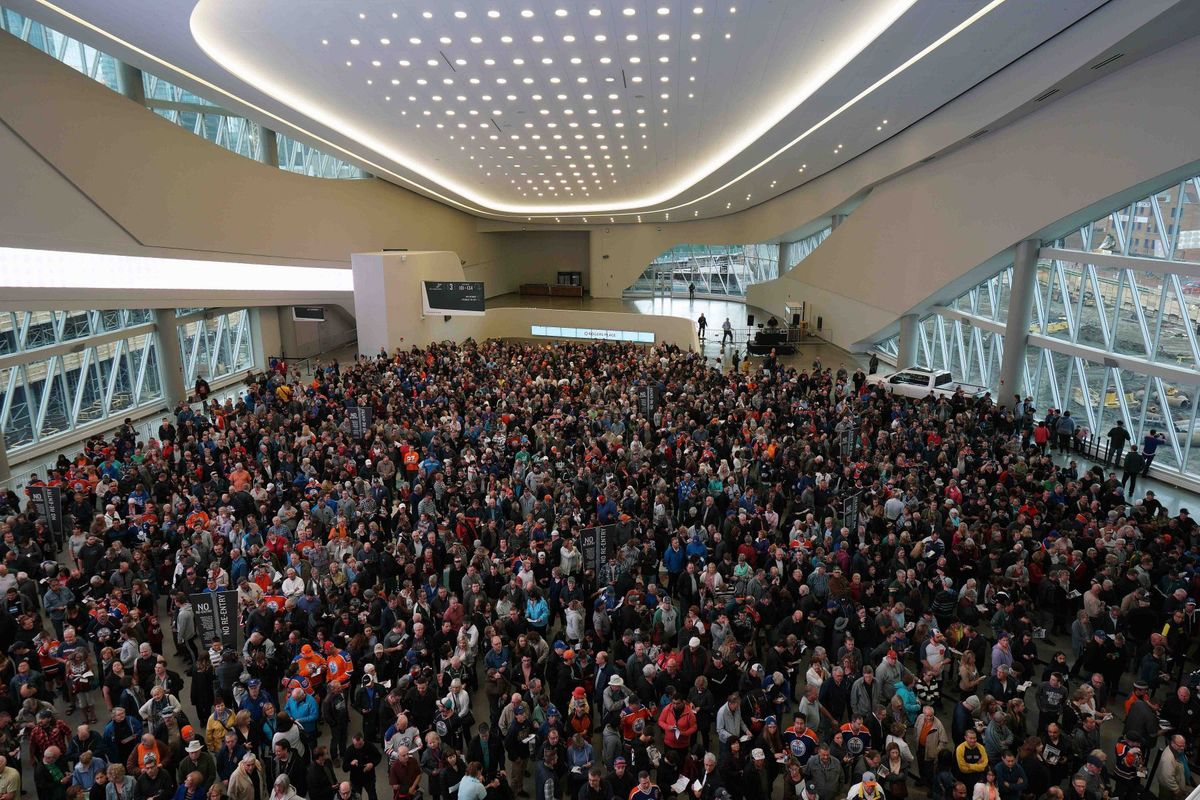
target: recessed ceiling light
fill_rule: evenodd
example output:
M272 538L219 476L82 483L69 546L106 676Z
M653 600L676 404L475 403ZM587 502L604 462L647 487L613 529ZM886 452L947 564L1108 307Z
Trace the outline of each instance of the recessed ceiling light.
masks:
M729 10L730 15L731 14L736 14L737 10L736 6L731 6Z
M568 10L559 8L555 12L555 16L562 18L568 16Z
M416 37L411 37L409 40L410 44L416 45L420 45L422 40Z
M884 119L883 121L882 119L882 124L884 125L888 124L888 120Z
M432 19L433 15L432 12L428 11L423 11L422 16L426 19Z
M390 39L386 38L381 38L380 40L380 44L386 46L391 44L391 43Z
M694 33L690 36L693 41L697 41L701 39L701 34L699 33Z
M548 57L541 59L541 63L545 65L549 65L553 63L553 59Z
M400 83L399 79L392 78L391 81L392 85L397 85Z
M439 41L443 44L448 45L452 43L452 40L448 37L441 37Z
M702 7L697 6L693 8L693 13L697 15L701 15L704 11Z
M641 61L640 57L636 56L632 56L634 57L630 57L629 62L633 64L637 64L641 62Z
M606 56L599 59L600 63L606 65L611 63L612 59ZM611 75L610 78L606 79L607 82L612 82Z
M598 34L594 36L594 41L599 42L605 42L607 39L606 35L602 34Z
M380 67L382 62L378 60L374 60L371 62L374 67Z
M601 9L597 8L593 8L588 11L590 16L594 17L598 17L602 15Z
M506 35L501 37L501 42L507 44L511 44L513 40L511 36Z
M731 39L732 34L727 32L728 33L725 33L724 37L726 40Z
M574 65L578 65L582 63L582 59L578 57L573 57L570 59L570 63Z
M540 43L544 42L544 37L540 35L534 35L531 40L536 43Z
M468 17L467 12L460 10L454 12L454 16L459 19L464 19Z
M348 67L352 66L352 62L350 61L346 61L345 64Z
M662 33L657 36L658 41L663 42L669 41L670 35L666 33Z
M328 39L322 39L322 44L324 45L328 45Z
M474 44L478 44L482 43L482 38L478 36L471 36L469 41Z
M534 15L534 11L527 9L525 9L520 12L523 18L532 18Z
M638 36L632 33L625 36L626 41L633 42L638 40Z
M434 59L428 59L427 61L427 65L430 66L436 66L440 63L438 60Z
M359 16L359 19L366 19L366 14L362 12L360 12L358 16Z
M659 60L660 63L668 63L669 61L669 57L667 56L660 56L658 60Z
M622 13L626 16L633 16L636 14L636 10L633 8L624 8Z
M360 45L360 40L356 38L351 38L350 41L351 45L356 46Z

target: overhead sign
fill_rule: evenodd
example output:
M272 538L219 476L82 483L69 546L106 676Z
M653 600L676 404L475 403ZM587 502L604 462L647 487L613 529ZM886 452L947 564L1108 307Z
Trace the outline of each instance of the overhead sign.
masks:
M191 594L190 599L194 609L198 634L205 646L219 639L224 647L238 648L238 599L236 591L224 591L220 592Z
M355 406L348 409L348 417L350 424L352 438L359 439L363 438L373 423L373 407L369 406Z
M615 540L616 524L581 529L580 534L580 549L583 554L586 566L597 571L601 565L605 564L612 553Z
M484 283L463 281L455 282L422 281L422 300L424 313L429 314L464 315L483 315L485 311Z
M66 535L63 515L62 492L61 487L44 485L35 485L28 487L30 497L40 518L45 520L48 530L53 536L61 538Z

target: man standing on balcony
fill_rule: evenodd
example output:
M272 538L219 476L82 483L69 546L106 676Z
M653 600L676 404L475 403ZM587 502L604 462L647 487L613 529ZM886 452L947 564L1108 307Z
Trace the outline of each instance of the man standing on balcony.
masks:
M1107 433L1108 445L1104 462L1106 466L1112 463L1120 457L1131 437L1129 432L1124 426L1123 420L1118 419L1115 424Z
M1165 437L1163 433L1158 433L1155 429L1151 429L1143 438L1142 451L1142 456L1144 464L1141 474L1143 477L1148 476L1148 472L1156 454L1158 447L1165 442Z
M732 326L728 316L722 324L722 339L721 344L724 345L727 339L731 344L733 342Z

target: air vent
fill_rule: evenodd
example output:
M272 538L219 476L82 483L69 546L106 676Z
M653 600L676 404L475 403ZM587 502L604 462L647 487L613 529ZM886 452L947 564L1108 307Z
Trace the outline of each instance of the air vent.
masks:
M1120 59L1126 55L1123 53L1117 53L1104 60L1092 65L1091 70L1099 70Z
M979 138L990 131L987 129L983 129L967 137L968 140L974 140Z
M1060 91L1057 87L1048 90L1034 98L1034 102L1041 102L1058 93Z

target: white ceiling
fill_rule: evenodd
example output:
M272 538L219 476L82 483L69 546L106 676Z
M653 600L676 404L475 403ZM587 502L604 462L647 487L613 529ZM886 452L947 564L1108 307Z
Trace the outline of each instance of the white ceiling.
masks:
M827 172L915 122L1105 3L1099 0L746 0L122 0L20 0L11 4L47 22L74 26L73 33L130 60L270 125L290 127L326 150L358 160L378 175L468 210L492 217L549 221L633 221L643 213L676 220L713 216L752 206Z

